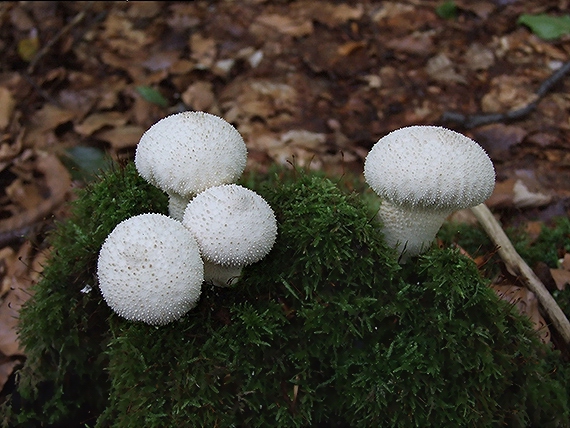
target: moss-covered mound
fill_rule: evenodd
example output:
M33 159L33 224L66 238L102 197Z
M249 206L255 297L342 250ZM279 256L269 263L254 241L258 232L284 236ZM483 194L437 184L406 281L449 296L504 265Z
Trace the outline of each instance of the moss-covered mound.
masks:
M22 314L22 338L30 356L20 379L18 400L12 402L11 424L61 423L66 419L103 427L274 427L344 426L349 427L484 426L568 426L569 414L564 366L555 352L539 343L526 320L496 298L472 262L453 250L434 249L401 268L386 245L358 194L349 195L328 179L311 173L277 174L255 182L255 190L264 196L276 212L280 232L275 246L267 258L245 269L243 278L233 287L220 288L205 284L199 305L180 321L161 327L128 322L111 313L101 299L94 276L97 251L107 233L125 216L165 209L165 199L140 181L130 165L81 195L74 218L60 229L55 244L57 251L36 294ZM89 293L81 291L87 284L93 288Z
M102 300L96 284L96 264L99 250L105 238L119 222L134 215L146 212L161 212L166 210L167 200L165 195L139 177L132 163L124 169L117 166L97 183L79 191L78 199L73 203L73 215L71 219L59 225L51 237L53 250L49 263L43 271L43 279L35 288L35 294L20 312L20 340L25 347L27 358L25 366L18 375L18 391L12 398L12 410L5 409L10 416L10 426L26 421L22 426L75 426L79 420L94 418L106 406L109 384L106 368L108 359L104 352L109 338L108 318L112 312Z

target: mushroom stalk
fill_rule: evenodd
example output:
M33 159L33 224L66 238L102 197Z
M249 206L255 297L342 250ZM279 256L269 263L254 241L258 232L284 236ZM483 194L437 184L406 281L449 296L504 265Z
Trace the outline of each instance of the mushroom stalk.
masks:
M221 287L226 287L231 286L238 282L244 266L225 266L206 261L204 261L204 277L206 281L210 281L215 285Z
M400 256L400 262L404 262L409 258L420 254L429 248L442 224L451 211L446 211L394 205L387 200L383 200L378 212L377 216L383 226L382 231L384 235L385 241L389 246L395 248Z
M172 192L168 192L169 202L169 206L168 204L169 212L169 216L174 219L181 222L183 219L184 213L187 206L191 199L182 196Z
M517 252L502 228L489 209L484 203L471 208L471 209L486 233L498 248L498 254L505 263L510 272L514 275L522 277L530 290L535 294L547 317L551 322L566 344L570 344L570 322L555 300L545 286Z

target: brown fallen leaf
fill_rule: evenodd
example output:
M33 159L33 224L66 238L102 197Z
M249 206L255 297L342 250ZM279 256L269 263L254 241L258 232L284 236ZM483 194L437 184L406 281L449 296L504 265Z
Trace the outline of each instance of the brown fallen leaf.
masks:
M14 249L8 245L0 250L0 278L3 278L0 282L0 300L10 291L11 287L10 281L6 280L6 272L8 271L8 267L13 263L12 261L16 253Z
M540 338L543 343L549 343L551 335L547 323L540 313L539 308L538 301L533 293L525 287L517 286L504 281L499 284L493 284L491 287L501 299L506 301L516 307L520 313L527 316L531 321Z
M0 131L6 128L10 122L14 109L16 102L11 93L8 89L4 87L0 87Z
M77 112L60 108L54 105L46 103L42 108L33 114L29 122L26 126L26 133L24 137L24 143L26 147L33 147L40 148L48 146L52 142L48 133L56 128L60 125L70 121L76 117Z
M5 192L12 202L26 210L31 210L41 203L43 199L39 186L35 183L25 182L22 178L18 177L10 183L10 185L6 186Z
M561 263L561 267L566 270L570 271L570 253L566 253L562 259Z
M125 148L137 146L136 145L144 133L145 129L137 125L123 125L125 126L120 126L110 129L101 131L94 134L95 137L99 139L107 142L111 145L113 150L117 151Z
M492 124L480 127L474 131L474 138L487 152L492 159L498 159L505 160L510 158L510 150L521 143L529 132L520 126L499 124Z
M251 31L254 32L261 33L268 30L274 30L280 32L278 33L289 35L295 37L300 37L308 35L313 32L313 25L311 20L303 18L297 18L276 14L267 13L258 16L253 25L257 28L252 28Z
M399 52L415 55L426 56L431 55L434 51L433 34L430 32L419 32L395 38L388 41L386 45L389 48Z
M81 123L74 127L76 132L83 136L88 136L101 129L107 126L115 127L117 126L124 125L127 121L125 114L117 111L112 111L108 112L96 113L90 115Z
M525 174L524 170L515 171L515 177L511 177L503 181L497 182L494 190L491 196L486 202L487 206L495 208L514 207L518 208L539 207L547 205L552 201L553 196L544 189L533 174Z
M24 357L24 352L18 340L17 332L18 316L20 308L31 297L31 288L39 279L48 254L48 250L35 253L30 242L26 241L20 248L6 259L6 270L1 281L9 286L9 290L0 305L0 357L0 383L0 390L2 389L15 368L21 363Z
M193 33L190 39L191 56L196 62L196 68L201 69L210 69L213 65L217 56L217 42L212 38L205 38L199 33Z
M364 6L361 4L350 5L345 3L336 4L326 1L319 1L308 0L304 1L296 2L292 6L299 10L312 20L319 22L332 29L349 21L353 21L361 19L364 13Z
M513 205L514 190L515 178L510 178L505 180L497 182L490 198L485 202L489 208L495 208L512 207Z
M181 98L185 105L194 110L205 111L209 111L216 102L216 100L212 83L207 81L198 81L193 83L182 93Z
M464 84L467 83L466 78L457 72L455 65L443 52L430 58L427 62L425 69L430 78L436 81L444 83L460 83Z
M524 107L530 103L538 99L533 85L529 78L525 76L519 76L508 74L495 77L491 81L491 86L489 92L484 95L481 100L481 108L484 113L501 113L509 111L513 111Z
M16 329L19 309L22 305L31 295L30 288L38 279L42 270L42 264L45 260L46 253L38 253L38 255L34 255L33 245L30 241L26 241L19 249L4 260L6 263L6 271L2 279L2 283L8 285L9 290L0 305L0 353L6 356L11 357L17 355L23 355L23 351L18 342Z
M2 142L0 145L0 170L3 170L8 164L11 161L21 152L23 146L22 142L24 134L22 130L15 138L14 141L6 142Z
M565 269L551 269L550 272L553 278L555 283L558 290L564 290L569 283L570 285L570 271Z
M44 177L46 187L48 196L42 199L38 204L11 217L0 220L0 233L4 233L21 229L34 223L49 215L54 209L64 202L71 188L71 178L68 171L58 158L54 154L38 151L36 153L35 168L37 173Z

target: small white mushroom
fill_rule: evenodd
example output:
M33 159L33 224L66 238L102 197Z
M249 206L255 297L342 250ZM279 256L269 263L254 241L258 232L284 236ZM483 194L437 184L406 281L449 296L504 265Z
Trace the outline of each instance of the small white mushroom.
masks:
M140 175L150 183L169 194L169 212L171 217L181 221L186 205L192 197L209 187L236 182L245 169L247 157L247 148L240 133L230 124L222 118L208 113L196 111L188 111L165 117L149 128L142 136L137 146L135 156L135 165Z
M163 325L180 318L197 304L201 291L201 287L204 277L204 268L197 243L193 236L180 222L161 214L142 214L130 218L118 224L107 237L99 253L97 272L100 290L106 303L119 315L131 321L140 321L153 325Z
M183 219L183 224L192 232L198 243L205 265L205 280L210 281L219 286L227 286L236 282L240 276L243 266L257 262L266 256L274 245L277 233L277 226L274 212L267 202L256 192L236 184L229 184L210 188L199 194L188 204Z
M494 189L495 173L492 162L481 146L471 139L457 132L442 127L421 125L401 128L390 133L378 141L372 148L365 160L364 171L365 180L380 197L382 201L378 216L383 225L383 231L387 244L397 249L403 261L428 249L446 217L457 210L477 205L488 199Z

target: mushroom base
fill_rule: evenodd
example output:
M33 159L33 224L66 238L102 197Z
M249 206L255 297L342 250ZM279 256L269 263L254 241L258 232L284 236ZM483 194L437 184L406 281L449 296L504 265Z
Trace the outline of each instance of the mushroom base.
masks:
M386 244L396 249L400 256L400 262L405 263L409 258L420 254L424 252L429 248L442 224L450 212L429 210L416 207L412 208L408 208L395 205L387 201L383 201L377 215L383 226L383 232Z
M205 281L211 282L215 285L221 287L228 287L235 284L239 279L241 275L242 270L241 266L234 267L230 266L224 266L217 264L204 260L204 277Z

